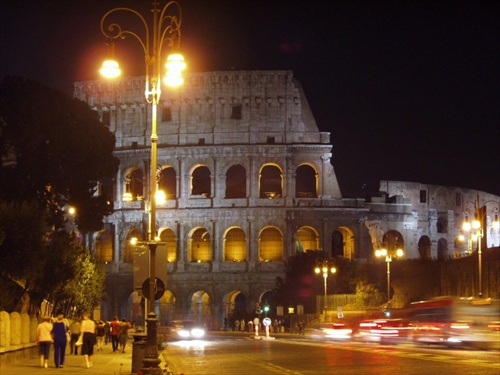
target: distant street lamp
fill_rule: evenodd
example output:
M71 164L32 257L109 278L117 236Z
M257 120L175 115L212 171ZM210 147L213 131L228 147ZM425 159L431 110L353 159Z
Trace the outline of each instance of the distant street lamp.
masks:
M397 257L401 257L404 255L404 251L401 249L397 249L392 251L385 249L375 250L375 255L378 257L385 257L385 261L387 265L387 305L389 308L389 303L391 299L390 294L390 264L392 261L393 256Z
M75 222L76 212L76 208L72 206L69 206L67 210L67 212L71 219L72 232L71 233L76 236L75 229Z
M324 281L324 313L326 317L327 307L327 282L329 273L333 274L336 273L335 261L333 260L317 259L316 262L315 273L318 274L322 274Z
M149 271L149 309L147 323L147 342L142 372L144 374L161 374L162 372L158 365L162 361L158 358L157 337L157 322L155 308L156 277L155 272L155 253L158 245L162 244L157 236L156 224L157 184L157 132L158 106L161 94L161 80L162 50L164 46L171 48L174 53L170 54L166 60L167 73L164 82L171 86L180 86L183 82L182 71L186 66L182 55L175 53L179 47L181 32L182 14L180 6L176 1L170 1L160 10L158 0L152 0L152 25L137 11L130 8L115 8L107 12L101 19L101 32L107 39L110 55L103 65L100 73L109 78L113 78L120 75L119 63L114 60L115 39L124 39L128 36L135 38L142 47L146 64L145 96L147 102L152 105L151 156L150 165L149 204L149 217L148 236L146 244L150 250ZM125 21L129 21L125 14L136 16L144 27L142 37L136 32L123 27L113 18L119 14L123 15ZM172 14L167 14L167 10L173 10Z
M498 202L490 200L481 205L478 193L476 201L468 201L463 204L468 204L474 209L464 208L465 219L462 226L463 231L470 233L470 247L473 242L477 242L478 256L478 296L482 298L482 240L484 236L484 229L485 227L488 208L488 204L495 204L500 207ZM499 207L492 207L490 211L495 214L494 219L492 222L491 227L497 231L500 227L499 217L498 215ZM474 220L470 223L469 216L474 215Z

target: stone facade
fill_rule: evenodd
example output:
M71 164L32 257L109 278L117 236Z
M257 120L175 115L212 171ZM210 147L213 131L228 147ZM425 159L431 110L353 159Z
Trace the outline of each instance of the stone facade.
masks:
M333 165L334 157L329 133L319 131L301 86L290 71L231 71L189 74L182 89L163 92L158 111L158 188L166 192L167 201L157 205L156 218L159 238L167 244L158 248L156 275L166 283L167 291L157 303L157 312L162 323L175 318L193 318L217 329L235 307L253 311L256 303L268 299L278 276L284 275L284 261L297 251L323 250L331 257L341 256L351 259L369 259L380 246L403 247L406 257L442 258L466 255L466 248L456 240L467 204L475 202L479 193L480 205L493 200L491 209L487 211L487 246L499 245L498 232L491 231L492 213L498 212L499 197L465 189L391 181L381 181L380 196L367 199L342 199ZM75 83L75 97L85 101L100 114L102 122L117 136L115 154L120 160L120 168L115 181L101 184L101 192L114 201L115 213L106 218L106 229L93 237L92 246L97 258L107 265L107 294L100 311L102 318L109 319L114 315L124 316L140 324L143 318L141 284L148 276L147 249L131 246L128 241L133 237L146 238L148 230L148 194L151 124L151 107L144 98L144 76L110 82L94 81ZM129 194L131 201L124 201L123 193Z

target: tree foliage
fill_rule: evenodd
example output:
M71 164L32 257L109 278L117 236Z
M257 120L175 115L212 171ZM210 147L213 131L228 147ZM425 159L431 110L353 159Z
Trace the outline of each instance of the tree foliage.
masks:
M278 277L275 292L276 298L276 302L284 306L292 306L303 305L306 313L311 313L315 311L316 307L316 296L324 294L324 281L322 276L315 273L315 268L319 259L328 259L324 251L308 251L306 252L299 252L288 258L285 264L285 278ZM327 289L329 294L342 293L354 293L359 277L363 275L358 264L347 259L339 257L334 259L337 272L330 275L327 279Z
M17 77L6 77L0 84L0 152L4 166L0 170L0 180L10 182L0 184L0 198L10 201L34 201L37 207L46 211L49 224L58 228L64 223L63 207L69 203L77 208L78 213L77 222L82 232L102 229L102 217L112 212L113 206L107 199L95 196L97 182L111 179L115 176L118 166L118 161L112 154L115 142L113 134L99 121L98 114L85 103L33 81Z
M1 158L0 179L0 302L0 308L9 311L19 310L19 304L24 295L29 294L32 309L38 309L42 301L46 300L58 309L68 311L69 307L78 311L91 310L98 302L104 289L104 270L97 265L89 250L82 247L76 240L63 230L65 222L65 207L69 204L77 208L76 223L80 232L87 233L100 230L103 225L103 217L111 213L113 209L110 197L96 194L98 183L111 181L117 173L118 161L112 154L115 142L114 137L100 121L96 112L91 110L87 104L32 81L17 77L5 77L0 83L0 154Z

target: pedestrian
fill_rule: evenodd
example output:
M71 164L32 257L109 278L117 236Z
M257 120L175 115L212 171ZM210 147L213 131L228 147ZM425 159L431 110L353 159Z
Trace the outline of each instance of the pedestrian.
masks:
M90 313L84 313L83 319L81 325L81 334L83 334L83 343L81 351L82 355L84 355L86 368L92 367L92 358L94 347L96 340L95 334L96 330L96 326L94 321L90 319Z
M76 342L77 342L80 335L81 326L80 325L80 319L78 318L74 318L74 319L69 326L70 332L70 353L76 355L78 355L78 346L76 346Z
M70 331L67 323L62 312L57 313L56 321L53 323L52 334L54 345L54 359L56 368L62 368L64 364L67 342L67 336Z
M279 331L279 323L277 319L275 319L273 323L273 327L274 333L278 333Z
M235 331L239 331L240 327L240 322L239 320L235 320Z
M104 349L102 348L103 344L105 335L105 325L103 321L100 321L97 326L96 332L97 342L97 351L101 351Z
M248 325L248 330L251 334L253 331L253 321L251 320L249 320Z
M240 329L243 333L245 330L245 320L246 319L242 318L240 324Z
M120 323L119 334L119 341L122 353L125 353L125 349L128 337L128 331L130 327L130 325L125 318L122 318L122 322Z
M105 330L105 337L104 344L106 345L110 342L111 342L110 325L108 321L105 321L105 326L104 324Z
M119 340L118 336L119 336L120 327L120 323L117 316L115 316L111 322L110 325L111 336L112 348L113 352L115 352L118 350Z
M37 325L36 336L36 343L39 348L40 363L40 367L48 368L48 361L50 353L50 348L53 341L51 332L53 327L52 323L50 323L50 316L44 316L41 323Z

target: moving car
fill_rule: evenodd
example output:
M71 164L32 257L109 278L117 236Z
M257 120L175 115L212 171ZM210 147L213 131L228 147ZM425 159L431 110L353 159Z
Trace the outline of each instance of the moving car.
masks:
M306 327L305 331L305 335L314 338L323 339L342 340L346 340L351 338L352 333L352 329L347 326L343 323L324 323L316 326Z
M172 320L167 326L167 334L169 338L176 339L200 339L204 337L206 333L205 328L201 325L194 321L188 320Z
M408 319L376 319L364 320L359 323L359 330L356 338L361 341L370 341L384 343L398 343L406 341L412 328L410 327Z

